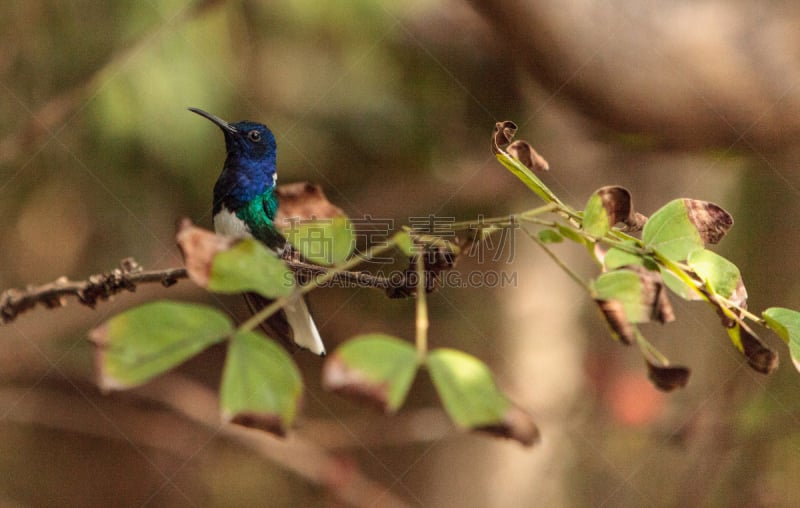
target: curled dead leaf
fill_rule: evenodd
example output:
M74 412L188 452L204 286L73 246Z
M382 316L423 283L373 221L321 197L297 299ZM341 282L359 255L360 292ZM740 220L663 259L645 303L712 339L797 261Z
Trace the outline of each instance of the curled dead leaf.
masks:
M631 214L632 210L632 201L630 193L626 188L619 186L604 186L595 192L601 199L602 204L605 209L611 225L626 221Z
M651 318L661 323L667 323L675 320L674 310L669 300L667 291L660 272L654 271L638 265L624 267L637 273L642 283L642 298L645 304L649 306L652 310Z
M609 224L613 226L619 224L624 224L625 230L633 232L642 230L648 218L634 210L630 192L626 188L619 186L606 186L597 190L596 193L601 199L609 219Z
M516 124L511 121L496 122L492 138L492 150L494 154L506 153L517 159L524 165L532 170L539 171L549 171L549 164L528 142L521 140L511 142L517 130Z
M769 374L775 371L779 364L779 357L774 351L769 348L743 323L739 323L740 329L740 338L744 354L747 359L749 366L754 370L763 374Z
M298 220L327 219L344 216L344 212L338 207L329 202L321 187L307 182L296 182L277 186L275 192L279 202L278 210L276 215L275 222L281 230L291 229L293 219Z
M676 389L685 387L688 382L690 375L690 369L682 366L658 365L646 359L646 363L648 371L648 376L655 386L661 390L666 391L672 391Z
M741 314L738 310L725 307L717 300L709 299L710 303L715 307L723 325L726 329L734 344L741 344L741 350L747 360L749 366L754 370L763 374L771 374L779 365L779 357L777 353L765 345L742 319Z
M492 150L494 154L499 154L503 152L502 148L511 142L516 132L517 128L516 124L511 121L496 122L496 124L492 138Z
M595 300L604 316L607 323L612 332L620 341L626 345L630 345L634 343L635 339L635 335L633 327L628 320L622 303L617 300Z
M659 287L657 299L654 303L654 316L656 320L662 323L667 323L675 320L674 310L670 303L666 289L662 283Z
M517 159L530 169L537 171L549 171L549 164L528 142L521 140L517 140L510 144L506 149L508 153Z
M212 264L215 256L220 252L229 250L239 239L219 235L193 225L191 220L185 218L180 222L176 236L176 241L183 255L189 278L199 286L204 288L208 287Z
M540 431L529 414L518 406L512 405L505 414L502 422L497 424L475 427L473 431L488 433L499 437L516 440L518 442L527 447L534 445L540 441Z
M633 325L654 320L665 323L675 320L674 311L668 298L666 288L660 273L646 268L640 265L629 265L604 273L593 282L593 290L594 298L605 318L613 335L628 346L637 340L637 331Z

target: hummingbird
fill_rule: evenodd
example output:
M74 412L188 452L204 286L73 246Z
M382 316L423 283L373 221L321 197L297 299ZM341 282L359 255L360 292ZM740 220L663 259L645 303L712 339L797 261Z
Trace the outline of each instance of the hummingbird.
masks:
M227 155L221 173L214 186L212 214L215 232L225 236L254 237L279 256L292 251L292 247L276 227L275 218L279 203L274 189L277 181L276 162L277 143L269 127L259 123L248 121L229 123L214 115L197 108L188 108L192 112L209 120L220 128L224 135ZM276 336L293 349L299 346L321 356L326 354L325 347L303 297L297 297L261 324L269 336ZM253 313L268 304L270 300L248 292L245 297Z

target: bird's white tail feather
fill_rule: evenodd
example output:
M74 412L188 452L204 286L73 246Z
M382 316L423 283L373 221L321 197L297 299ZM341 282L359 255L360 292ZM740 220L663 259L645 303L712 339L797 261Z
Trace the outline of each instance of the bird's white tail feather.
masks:
M297 297L283 308L288 322L293 331L293 340L299 346L321 356L325 356L326 352L324 345L305 301L303 297Z

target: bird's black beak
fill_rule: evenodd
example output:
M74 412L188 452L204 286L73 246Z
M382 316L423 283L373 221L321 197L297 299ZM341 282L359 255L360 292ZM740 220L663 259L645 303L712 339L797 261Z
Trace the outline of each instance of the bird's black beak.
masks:
M216 116L212 114L197 108L188 108L189 112L190 111L204 117L212 122L221 128L224 132L229 133L236 133L237 129L232 125Z

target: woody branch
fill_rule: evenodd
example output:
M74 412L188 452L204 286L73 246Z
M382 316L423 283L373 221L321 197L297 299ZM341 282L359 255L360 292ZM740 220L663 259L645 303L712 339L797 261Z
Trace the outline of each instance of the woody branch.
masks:
M0 317L5 324L16 319L18 315L39 305L52 309L66 305L68 298L75 298L78 303L94 308L99 301L107 300L114 295L125 291L134 292L140 284L160 283L167 288L188 277L186 268L169 268L158 270L145 270L132 258L124 258L119 267L107 272L92 275L81 281L72 281L65 277L61 277L52 282L36 286L31 285L23 289L9 289L0 293ZM334 276L334 281L350 287L372 288L386 290L396 286L387 279L362 272L339 272ZM287 258L287 265L294 271L306 277L312 277L328 273L329 268Z

